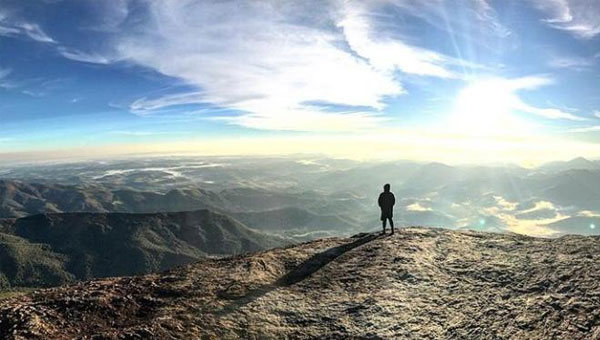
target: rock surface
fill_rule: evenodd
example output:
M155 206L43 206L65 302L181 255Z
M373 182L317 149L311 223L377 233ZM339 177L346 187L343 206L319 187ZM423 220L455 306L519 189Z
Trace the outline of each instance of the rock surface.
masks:
M223 259L207 259L162 273L136 277L109 278L44 290L4 301L0 309L0 338L47 339L91 338L95 339L142 338L166 339L171 338L346 338L350 337L435 339L444 338L492 339L503 338L544 339L550 338L587 339L600 338L600 239L596 237L568 236L557 239L542 239L517 235L419 228L406 228L393 235L366 234L347 239L335 238L319 240L294 246Z

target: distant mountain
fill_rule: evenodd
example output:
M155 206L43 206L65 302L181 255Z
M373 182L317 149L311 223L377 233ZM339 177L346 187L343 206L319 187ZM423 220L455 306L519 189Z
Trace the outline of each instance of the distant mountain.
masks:
M314 230L323 230L354 231L361 226L357 221L346 219L336 215L319 215L300 208L290 207L271 210L256 212L229 213L229 215L240 221L249 227L256 229L275 232L278 231L285 231L297 229L301 229L309 231Z
M563 171L553 175L543 178L536 184L539 188L537 191L537 196L562 206L575 206L584 209L596 210L600 205L600 170L581 170L573 170Z
M348 169L328 171L324 173L313 182L309 184L319 189L336 190L350 190L358 193L371 195L376 194L380 191L385 183L393 183L394 186L404 182L418 169L423 166L419 163L404 161L391 162L380 164L372 164L357 166Z
M21 217L40 213L67 212L148 212L171 211L185 211L210 208L220 204L218 196L213 193L199 189L173 189L165 194L127 190L110 191L96 185L71 186L67 185L29 183L20 181L0 180L0 218Z
M396 209L402 209L402 202L427 202L428 212L405 213L401 210L396 210L397 224L459 227L478 225L480 214L490 220L495 211L500 220L493 228L507 226L509 221L554 218L559 213L571 217L584 210L600 214L600 168L595 168L599 162L581 158L545 166L556 170L530 169L504 164L484 166L463 165L451 166L439 163L395 162L378 163L344 162L340 165L324 160L247 159L233 161L229 159L195 162L190 159L185 163L174 159L138 160L116 164L76 164L52 167L31 167L11 172L11 176L44 181L40 184L17 180L0 180L0 218L23 217L40 213L77 212L98 212L149 213L206 209L233 216L253 228L273 233L307 237L333 235L379 227L376 199L384 183L390 183L397 199ZM57 178L68 184L67 175L79 175L78 185L55 185L49 178ZM540 202L548 202L544 211L532 209ZM141 191L132 188L145 188Z
M600 161L593 161L582 157L578 157L568 161L559 161L551 162L541 165L538 169L548 172L558 172L562 171L575 169L586 170L596 170L600 169Z
M236 217L253 228L264 230L280 232L291 230L306 232L313 231L338 230L342 232L355 232L359 224L353 216L361 216L369 207L362 204L362 198L348 192L338 192L327 194L313 191L289 192L272 191L254 188L233 188L214 192L193 187L186 189L172 189L165 193L149 192L130 190L109 190L99 185L80 185L74 186L50 184L29 183L21 181L0 180L0 219L7 218L23 217L41 213L83 212L104 213L112 212L135 213L145 213L191 211L202 209L207 209Z
M0 338L13 339L362 339L596 339L600 333L598 298L600 294L600 240L596 237L570 236L553 239L534 238L510 233L504 234L420 228L400 229L395 235L364 234L349 238L328 238L284 248L222 259L206 259L162 273L135 277L109 278L43 290L3 301L0 305Z
M137 214L113 213L89 213L43 214L17 219L8 229L1 240L3 249L0 270L10 285L51 285L74 279L141 274L163 270L194 261L207 256L219 256L251 252L289 244L285 239L257 232L226 216L206 210L188 212ZM30 275L21 274L29 270Z
M312 191L296 192L292 193L253 188L232 188L214 192L193 187L186 189L172 189L165 193L129 190L109 190L99 185L83 185L77 186L31 183L12 180L0 180L0 218L11 218L49 212L122 212L140 213L170 211L188 211L202 209L224 212L248 212L269 211L291 207L301 208L330 209L337 211L355 211L360 205L356 203L360 198L353 197L351 193L336 193L329 195Z
M448 184L453 183L461 179L461 172L459 168L446 165L441 163L434 162L432 163L425 164L414 170L411 174L402 184L399 189L395 190L406 195L421 195L439 190Z

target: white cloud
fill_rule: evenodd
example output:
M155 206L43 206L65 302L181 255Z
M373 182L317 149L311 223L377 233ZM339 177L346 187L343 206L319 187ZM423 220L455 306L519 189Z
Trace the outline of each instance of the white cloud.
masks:
M577 216L589 217L600 217L600 214L596 213L598 212L587 210L583 210L576 213Z
M376 111L384 109L386 97L401 95L404 91L395 71L425 76L448 78L455 76L448 66L457 64L456 60L425 49L409 45L399 40L382 36L373 31L372 21L377 19L350 8L346 2L330 2L309 18L299 16L307 10L296 8L309 5L291 2L204 2L182 1L173 2L155 1L148 3L147 19L131 33L121 35L116 45L117 55L115 59L124 60L148 67L168 76L183 80L198 90L162 97L142 98L130 104L132 112L145 115L176 105L204 104L231 109L239 115L217 118L228 122L254 128L286 130L350 130L374 127L384 119ZM314 103L345 106L344 112L334 112Z
M579 38L589 39L594 37L600 33L600 6L597 0L530 0L537 9L541 11L547 16L543 21L554 28L566 31Z
M497 205L501 210L506 211L513 211L517 208L518 204L517 202L512 202L505 199L504 197L500 196L492 196L495 200Z
M40 42L47 43L55 43L57 42L41 29L39 25L30 23L21 23L17 25L22 29L23 33L33 40Z
M423 206L418 202L416 202L407 206L406 205L406 210L409 211L432 211L432 208Z
M542 210L552 210L556 211L557 209L552 202L546 201L537 201L539 202L535 202L534 207L524 210L523 210L519 212L523 214L526 213L534 212Z
M115 61L104 55L93 53L86 53L78 50L66 48L62 46L58 48L58 52L64 57L71 60L87 63L100 64L108 64Z
M0 68L0 88L8 89L10 88L14 88L15 84L7 79L8 75L10 74L12 70L10 69L4 68Z
M20 36L27 37L33 40L44 43L56 43L56 41L47 34L38 24L17 20L11 17L7 12L0 9L0 36L18 37Z
M4 78L10 74L11 72L11 70L10 69L6 69L0 68L0 80Z
M553 68L568 69L576 71L584 71L588 70L595 64L596 58L591 58L575 57L571 56L569 57L554 57L549 61L548 65Z
M362 57L366 58L375 67L382 70L392 71L398 69L405 73L446 78L456 77L446 66L449 62L448 58L438 53L408 45L399 40L383 37L371 26L370 10L352 2L352 6L345 6L343 18L338 24L343 30L345 38L352 50Z
M525 102L518 96L518 92L532 90L552 84L553 80L544 76L525 76L527 77L513 78L508 79L502 78L476 79L462 91L458 98L458 110L476 111L486 112L492 110L506 111L511 110L527 113L550 119L562 119L582 121L586 119L557 108L543 108L534 106Z
M499 19L497 17L497 13L487 0L472 0L476 12L480 20L488 23L490 28L499 36L503 38L507 37L512 33L507 27L500 23Z
M364 112L326 113L317 111L300 109L294 109L286 111L281 111L276 114L268 114L252 113L234 117L218 117L213 119L222 120L234 124L257 129L300 131L353 131L376 128L386 119L376 114Z
M587 119L556 108L541 108L530 105L526 103L519 99L519 100L514 102L514 109L536 115L542 117L550 119L562 119L578 121L583 121Z
M600 131L600 125L593 125L595 126L591 126L575 128L568 130L568 132L578 133L582 133L591 132Z
M113 0L109 1L89 1L85 4L89 6L89 10L95 14L90 23L84 28L96 31L113 33L118 32L120 26L127 18L129 14L129 6L130 0Z

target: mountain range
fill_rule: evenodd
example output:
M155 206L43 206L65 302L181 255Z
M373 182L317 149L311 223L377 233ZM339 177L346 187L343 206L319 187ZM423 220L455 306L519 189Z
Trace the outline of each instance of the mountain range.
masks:
M600 169L598 161L580 158L565 162L557 162L530 169L512 165L493 165L479 166L401 161L382 163L338 162L327 159L232 159L207 161L160 159L103 164L79 164L17 168L8 172L12 179L0 180L0 218L13 218L48 212L118 212L141 213L208 209L235 217L250 227L285 235L350 235L377 223L377 208L375 200L383 183L390 182L397 197L396 214L400 224L503 231L508 230L548 236L572 233L582 229L586 225L551 224L559 219L592 213L600 215ZM151 174L151 180L143 182L144 174ZM586 230L585 234L599 234L598 230Z

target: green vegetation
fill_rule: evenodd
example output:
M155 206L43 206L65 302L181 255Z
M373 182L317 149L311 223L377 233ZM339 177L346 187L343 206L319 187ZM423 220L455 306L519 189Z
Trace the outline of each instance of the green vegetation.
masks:
M53 252L48 245L44 244L32 243L27 240L17 236L0 233L0 289L4 289L16 286L39 287L58 285L74 280L74 276L68 272L65 268L67 256Z
M16 219L10 233L0 233L0 290L16 287L44 287L60 285L74 281L103 277L137 275L160 271L192 262L210 255L227 255L258 251L287 244L283 238L267 235L250 229L229 217L206 210L190 212L141 214L109 213L87 213L45 214Z
M8 289L2 290L0 290L0 301L14 297L26 294L35 290L35 288L21 287L17 287Z

